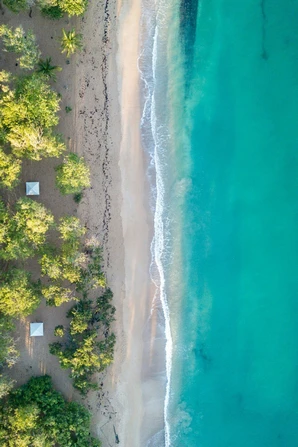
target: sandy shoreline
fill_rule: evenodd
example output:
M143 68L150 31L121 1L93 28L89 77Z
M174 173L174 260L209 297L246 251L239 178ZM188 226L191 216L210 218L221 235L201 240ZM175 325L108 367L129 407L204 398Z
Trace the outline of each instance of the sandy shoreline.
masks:
M92 429L101 439L104 447L115 445L114 427L119 436L121 447L136 447L145 446L149 437L163 429L164 380L160 378L164 372L164 339L159 330L159 307L151 308L155 289L148 273L151 261L150 246L153 230L148 206L145 159L140 140L140 92L138 64L139 46L140 0L107 0L104 4L91 1L84 17L70 21L66 19L51 29L51 23L33 11L34 21L26 15L20 19L7 12L5 18L10 25L22 23L25 28L33 28L44 56L51 55L54 62L64 68L55 87L62 92L62 99L59 129L64 135L69 149L85 157L91 169L91 188L85 193L84 198L77 210L71 198L62 198L55 189L53 168L60 162L53 160L27 164L23 178L38 178L41 183L41 201L59 217L65 213L78 214L88 229L88 235L97 237L103 243L108 283L114 293L117 320L114 327L117 338L114 364L102 375L97 378L102 387L100 391L89 394L84 403L93 414ZM32 316L18 325L20 360L11 372L19 384L24 383L31 375L50 374L56 387L69 399L81 399L72 387L66 371L61 370L55 357L48 353L48 343L54 341L53 330L56 325L65 323L66 305L54 310L43 305ZM58 40L60 28L75 25L84 37L83 51L71 58L69 66L65 64L65 58L59 54ZM45 321L45 338L36 340L28 338L28 321ZM67 104L73 108L72 114L65 114L64 109Z

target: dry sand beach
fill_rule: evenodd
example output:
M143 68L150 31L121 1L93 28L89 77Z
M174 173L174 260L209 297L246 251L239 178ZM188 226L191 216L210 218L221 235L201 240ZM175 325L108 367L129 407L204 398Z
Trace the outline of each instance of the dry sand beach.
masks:
M157 315L151 308L155 290L149 275L150 259L150 244L152 237L152 218L148 210L147 189L144 154L141 146L139 124L140 118L139 74L138 67L140 0L118 2L106 0L106 3L91 1L83 18L54 23L43 18L33 9L33 20L28 15L16 16L6 10L3 19L10 25L22 24L25 29L33 29L44 56L51 56L54 63L63 67L56 85L62 96L59 130L65 137L69 150L84 155L91 169L91 186L77 210L71 198L61 197L54 185L54 168L59 161L28 162L23 172L23 180L39 180L41 189L40 199L58 218L65 213L77 213L87 227L89 236L95 236L104 246L105 269L109 286L113 289L117 320L114 327L117 338L114 364L98 380L102 388L97 392L91 392L83 402L93 414L92 431L102 439L103 447L115 445L115 428L122 447L139 447L145 445L149 437L163 428L163 406L164 384L159 375L164 371L164 341L157 338ZM18 325L18 347L21 353L19 361L13 369L12 374L19 384L25 383L31 375L50 374L56 387L69 399L81 400L72 387L67 371L62 371L56 358L49 354L48 344L54 340L53 330L56 325L64 322L67 305L57 308L50 308L42 305L32 316ZM58 40L62 28L75 25L84 37L83 51L70 58L70 63L66 64L65 57L60 54ZM44 321L45 337L36 339L30 338L28 332L28 321ZM72 107L72 113L66 114L65 109L67 105ZM10 61L4 58L1 62L6 68ZM23 193L23 182L18 192Z

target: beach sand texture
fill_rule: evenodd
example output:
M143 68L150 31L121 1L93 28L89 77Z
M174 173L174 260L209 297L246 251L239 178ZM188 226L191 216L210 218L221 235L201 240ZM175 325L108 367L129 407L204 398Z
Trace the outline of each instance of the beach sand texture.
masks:
M33 20L26 14L17 17L5 9L3 22L15 26L21 23L25 29L31 28L36 35L43 57L51 56L54 63L63 67L55 87L62 95L59 130L64 136L69 150L85 156L91 170L91 188L84 193L84 197L78 208L70 197L61 197L54 185L54 168L60 160L50 160L26 163L18 193L22 196L26 180L40 180L41 194L39 198L58 218L67 213L79 216L88 229L88 236L95 236L103 244L105 268L109 285L114 293L114 303L117 310L114 328L117 338L114 364L102 375L96 378L103 387L100 391L90 393L84 403L93 414L92 431L101 438L104 447L115 444L115 429L123 447L141 447L155 433L163 429L163 384L159 374L164 372L164 342L157 341L157 316L151 310L155 290L149 275L150 259L150 244L152 236L152 218L149 212L146 191L145 160L140 141L140 107L138 62L139 48L139 26L141 9L140 0L107 1L103 3L91 1L83 18L54 22L44 19L33 9ZM65 314L69 304L54 309L42 305L33 315L18 324L18 347L21 353L19 361L11 372L18 385L26 382L31 375L51 374L55 387L69 399L82 400L73 389L67 371L62 371L55 356L49 355L48 344L54 341L53 328L59 324L67 324ZM60 54L58 41L62 26L69 30L74 25L84 36L82 52L72 56L68 65L65 56ZM32 339L28 336L29 321L44 321L45 334L43 338ZM12 69L11 56L3 55L0 66ZM37 276L39 268L32 261L29 266ZM65 106L72 106L72 113L65 114Z

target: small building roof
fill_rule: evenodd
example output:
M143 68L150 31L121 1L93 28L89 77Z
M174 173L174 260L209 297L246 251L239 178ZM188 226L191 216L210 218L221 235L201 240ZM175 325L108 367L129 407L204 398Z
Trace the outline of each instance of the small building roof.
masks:
M39 195L40 193L39 182L26 182L26 195Z
M44 334L43 327L43 323L41 322L37 322L39 323L30 323L30 335L31 337L38 336L43 336Z

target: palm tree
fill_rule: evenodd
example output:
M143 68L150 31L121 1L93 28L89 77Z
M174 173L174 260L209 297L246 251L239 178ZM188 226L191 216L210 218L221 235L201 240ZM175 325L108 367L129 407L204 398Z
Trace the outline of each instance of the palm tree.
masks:
M57 66L51 65L51 57L49 57L45 59L46 60L40 59L38 62L38 67L37 72L40 73L41 73L50 78L56 81L56 71L61 71L62 69L61 67Z
M66 52L67 56L67 57L72 54L76 51L81 49L82 47L82 34L78 34L76 33L74 27L73 29L67 32L63 29L62 30L63 35L61 41L61 43L62 53Z

